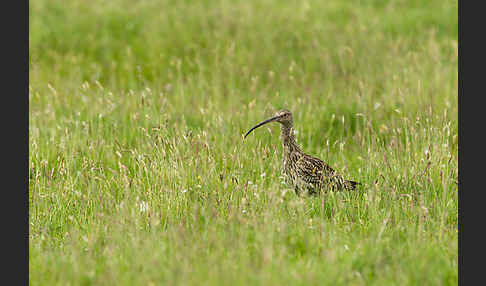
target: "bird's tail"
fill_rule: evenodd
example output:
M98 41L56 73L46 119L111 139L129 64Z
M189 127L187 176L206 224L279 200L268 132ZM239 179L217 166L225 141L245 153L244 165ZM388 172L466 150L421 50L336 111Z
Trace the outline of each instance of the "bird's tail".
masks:
M346 181L346 185L347 185L349 189L353 190L355 189L357 185L361 185L361 183L359 182L348 180Z

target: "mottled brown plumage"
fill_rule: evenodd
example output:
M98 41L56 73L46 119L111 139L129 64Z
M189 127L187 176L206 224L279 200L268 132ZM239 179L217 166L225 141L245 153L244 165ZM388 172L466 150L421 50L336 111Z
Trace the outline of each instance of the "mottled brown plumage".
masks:
M253 127L245 134L245 138L255 129L263 125L274 121L281 124L281 138L283 142L283 166L282 170L287 184L293 187L298 194L305 190L311 194L318 193L322 190L351 190L356 188L357 182L345 179L327 164L320 159L304 153L297 144L294 137L293 118L290 111L284 109L277 112L275 116L260 123Z

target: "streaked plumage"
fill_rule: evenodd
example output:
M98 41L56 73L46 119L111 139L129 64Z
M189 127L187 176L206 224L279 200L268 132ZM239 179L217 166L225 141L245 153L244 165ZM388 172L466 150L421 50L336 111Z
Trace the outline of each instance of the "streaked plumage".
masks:
M297 144L294 137L293 120L291 112L285 109L277 112L275 116L260 123L253 127L245 134L245 138L255 129L265 124L275 121L281 123L281 138L283 142L283 166L282 171L287 184L294 187L295 191L299 193L307 191L312 194L324 190L334 189L335 190L350 190L354 189L358 183L354 181L346 180L326 163L319 159L303 152Z

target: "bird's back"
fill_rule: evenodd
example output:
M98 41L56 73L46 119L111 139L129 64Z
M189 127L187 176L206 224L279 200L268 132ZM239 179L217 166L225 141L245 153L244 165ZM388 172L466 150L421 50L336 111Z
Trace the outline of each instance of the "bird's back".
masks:
M314 193L324 189L333 189L337 190L348 189L354 189L358 183L356 182L346 180L325 162L320 159L304 153L302 152L294 152L287 154L287 158L284 158L284 173L288 178L288 182L293 184L297 192L303 191L307 191Z

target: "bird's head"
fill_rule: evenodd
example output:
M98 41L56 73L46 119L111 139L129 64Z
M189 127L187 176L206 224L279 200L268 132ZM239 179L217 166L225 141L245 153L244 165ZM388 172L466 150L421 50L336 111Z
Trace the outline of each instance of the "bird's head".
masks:
M292 127L293 123L293 119L292 114L289 110L285 109L284 109L277 111L274 116L256 125L252 128L245 134L245 138L255 129L261 126L274 121L278 122L284 126L289 128Z

